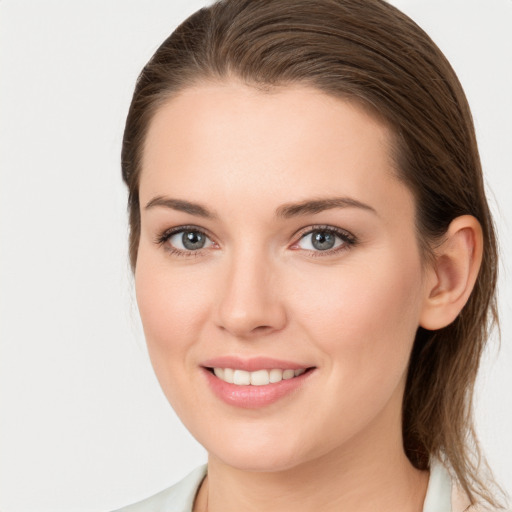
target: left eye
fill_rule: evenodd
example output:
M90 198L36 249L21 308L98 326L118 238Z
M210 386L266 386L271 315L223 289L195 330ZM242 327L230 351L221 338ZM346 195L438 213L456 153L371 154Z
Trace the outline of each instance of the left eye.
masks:
M326 251L337 248L346 243L346 241L338 234L335 231L326 229L317 229L309 232L302 236L297 245L302 249L314 251Z

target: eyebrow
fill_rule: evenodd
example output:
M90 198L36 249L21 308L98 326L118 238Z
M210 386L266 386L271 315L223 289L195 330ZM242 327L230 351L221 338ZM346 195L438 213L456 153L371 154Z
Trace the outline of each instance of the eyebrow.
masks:
M161 196L157 196L148 202L145 207L146 210L157 206L164 207L183 212L188 213L192 215L210 219L214 219L218 216L205 207L197 203L188 201Z
M377 215L376 210L371 206L350 197L334 197L330 198L327 198L308 200L302 202L286 204L279 207L276 211L276 216L287 219L293 217L311 214L316 214L326 210L337 208L357 208L369 211Z
M310 214L316 214L326 210L337 208L347 208L349 207L362 209L377 214L376 210L372 207L355 199L347 197L334 197L330 198L326 198L307 200L297 203L293 203L285 204L277 208L275 213L276 217L287 219ZM192 215L210 219L216 219L217 215L206 207L198 203L161 196L156 196L146 204L145 209L149 209L158 206L188 213Z

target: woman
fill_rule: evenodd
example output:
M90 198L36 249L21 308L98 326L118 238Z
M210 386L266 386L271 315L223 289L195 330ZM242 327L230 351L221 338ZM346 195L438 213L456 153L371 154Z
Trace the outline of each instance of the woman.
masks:
M427 35L403 14L381 0L250 0L225 0L195 13L162 44L139 77L126 123L122 157L123 177L129 189L130 251L140 312L152 363L164 393L188 429L208 451L208 463L175 486L125 510L227 511L232 510L379 510L441 512L499 506L475 461L471 400L476 373L490 323L495 319L496 241L484 191L472 120L463 91L450 65Z

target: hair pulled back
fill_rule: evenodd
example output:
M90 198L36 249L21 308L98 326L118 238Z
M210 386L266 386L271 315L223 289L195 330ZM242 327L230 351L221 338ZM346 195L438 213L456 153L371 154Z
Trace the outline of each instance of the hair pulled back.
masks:
M161 105L183 89L203 82L235 79L264 91L297 83L311 86L332 96L359 101L388 123L395 136L393 147L397 174L415 195L418 239L427 261L433 244L441 238L454 218L466 214L474 215L482 225L484 241L483 262L471 297L459 316L451 325L437 331L418 330L410 361L403 405L403 439L405 452L415 467L427 470L431 456L439 457L450 465L462 487L474 502L480 497L492 505L494 500L477 474L480 458L472 420L472 396L479 363L492 322L496 320L495 292L497 273L497 250L492 220L485 196L481 167L471 114L462 88L448 61L426 33L400 11L381 0L223 0L198 11L181 24L158 49L139 75L126 123L122 151L122 173L129 190L130 262L135 270L140 233L139 181L145 138L152 117Z

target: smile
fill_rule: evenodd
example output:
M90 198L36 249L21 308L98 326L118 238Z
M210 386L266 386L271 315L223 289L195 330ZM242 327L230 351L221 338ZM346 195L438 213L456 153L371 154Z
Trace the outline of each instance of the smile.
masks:
M213 371L216 377L225 382L231 384L242 386L252 385L253 386L263 386L280 382L283 380L288 380L301 375L306 372L306 368L295 369L262 369L254 371L249 371L238 369L214 367Z
M275 368L275 363L267 368L258 367L253 360L250 364L246 362L245 366L252 366L251 370L218 365L203 366L202 370L208 385L213 394L226 403L231 406L247 409L254 409L268 406L289 396L290 399L307 386L312 375L316 374L316 367L309 367L281 368ZM243 362L236 366L244 366Z

